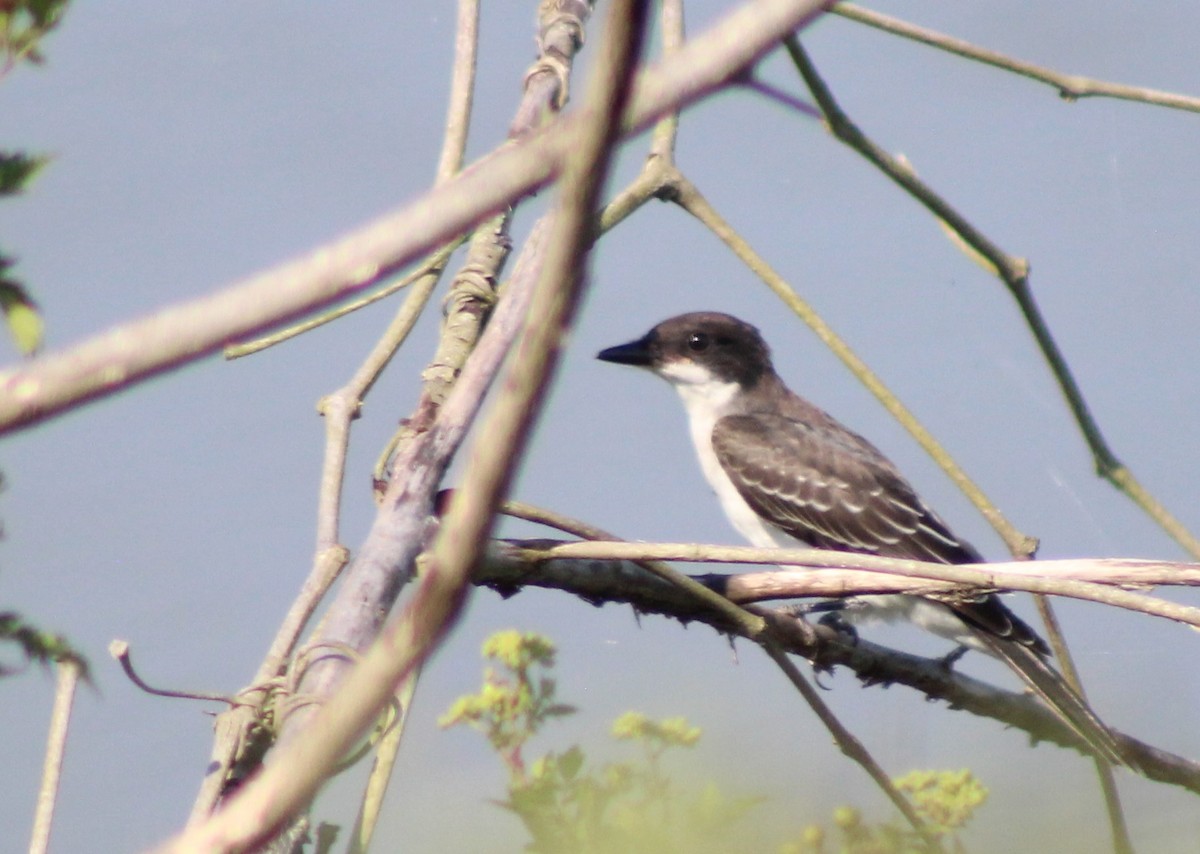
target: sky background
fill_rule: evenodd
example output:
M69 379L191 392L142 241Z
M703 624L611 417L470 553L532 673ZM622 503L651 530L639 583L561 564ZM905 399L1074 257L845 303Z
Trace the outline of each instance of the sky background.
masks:
M42 307L52 349L262 270L395 208L430 184L440 143L453 35L453 3L77 2L45 46L50 62L0 80L0 145L55 155L28 195L0 206L0 234ZM78 696L53 850L136 852L172 833L186 817L208 758L212 708L140 694L104 653L113 637L129 639L139 671L155 685L234 692L249 680L310 565L323 431L314 403L347 380L395 309L389 301L250 359L204 361L4 440L0 604L68 637L91 658L97 687ZM1066 103L1051 89L835 18L814 26L805 41L846 110L1005 248L1032 261L1034 292L1111 445L1147 487L1195 531L1200 295L1198 116L1115 100ZM1042 539L1041 557L1112 556L1183 559L1183 551L1094 473L1090 458L1004 287L955 249L925 212L810 119L748 92L721 94L685 114L678 163L722 213L881 375L1020 528ZM675 767L738 792L770 795L755 828L769 841L852 801L880 820L890 811L762 654L707 630L533 590L507 601L480 591L424 675L381 826L381 851L519 850L518 823L487 800L502 797L504 774L478 734L436 729L437 715L480 681L479 643L499 627L545 632L560 645L560 696L583 711L548 731L534 752L582 743L596 757L625 755L607 744L607 724L625 709L687 717L705 731L700 748ZM637 539L738 543L694 462L681 406L664 382L592 358L683 310L729 310L763 329L784 380L882 447L956 530L998 560L1004 548L953 486L804 326L714 238L674 206L648 204L593 253L591 289L513 494ZM1101 851L1108 833L1089 762L895 688L863 688L841 671L825 697L889 771L970 767L993 792L969 838L977 850ZM1064 71L1198 95L1200 5L1070 0L1037 8L1019 2L879 3L877 8ZM1058 609L1095 708L1112 724L1167 750L1200 757L1195 633L1146 617L1065 601ZM0 682L0 849L16 850L27 842L54 679L36 669ZM369 468L398 420L410 413L439 328L436 303L374 390L353 433L342 536L354 549L373 518ZM470 158L501 142L533 52L534 4L487 3L485 10ZM1200 833L1196 798L1120 774L1129 820L1139 852L1172 852ZM351 771L322 797L322 817L350 822L360 771ZM935 655L946 645L908 630L867 631L870 637ZM692 33L734 4L702 0L686 7ZM645 139L626 145L610 191L637 172ZM778 54L762 70L774 84L802 94L796 75ZM997 665L971 654L961 668L1012 685ZM518 213L518 246L538 205Z

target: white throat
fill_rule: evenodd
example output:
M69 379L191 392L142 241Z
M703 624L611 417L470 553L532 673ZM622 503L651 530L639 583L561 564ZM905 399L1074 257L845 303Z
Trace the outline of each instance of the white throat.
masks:
M689 430L704 476L716 494L726 516L739 533L754 545L765 548L796 545L795 541L767 523L750 508L724 470L713 449L712 434L716 423L734 410L734 400L741 391L739 383L718 379L707 369L692 362L678 362L661 368L659 373L673 385L682 399L689 422Z
M741 389L738 383L717 378L710 370L692 361L677 361L663 366L659 372L679 393L688 416L691 435L710 483L714 483L705 456L712 458L712 464L717 465L711 446L711 434L716 422L730 412L733 401Z

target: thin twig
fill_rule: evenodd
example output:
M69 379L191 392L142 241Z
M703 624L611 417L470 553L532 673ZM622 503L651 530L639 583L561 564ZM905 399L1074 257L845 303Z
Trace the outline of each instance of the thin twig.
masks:
M127 677L141 690L149 694L162 697L219 702L232 705L239 702L225 694L217 692L190 691L155 688L147 683L138 675L133 667L128 642L121 640L115 640L109 643L109 654L118 661Z
M406 725L419 676L415 670L413 676L405 680L395 694L397 717L383 734L375 748L375 755L348 847L348 854L367 854L380 816L386 791L391 778Z
M48 851L60 779L65 756L66 743L76 689L84 671L80 661L68 656L56 662L57 679L41 783L38 793L29 849L29 854L44 854Z
M452 254L466 239L466 235L460 235L436 250L417 264L416 268L404 276L365 295L341 304L329 311L256 339L247 342L227 345L222 352L225 359L230 360L254 354L324 325L384 299L422 279L431 273L439 274Z
M1109 821L1114 854L1135 854L1115 778L1113 764L1103 756L1097 753L1092 757ZM1034 594L1034 601L1043 624L1059 669L1067 683L1081 699L1087 702L1087 696L1079 673L1069 649L1065 642L1065 636L1049 599L1045 594Z
M916 177L912 169L891 156L862 132L843 110L795 35L784 40L789 55L825 115L828 125L836 137L858 152L927 206L947 229L986 261L989 268L1003 280L1016 300L1058 380L1073 413L1097 456L1098 466L1102 459L1116 462L1104 441L1068 366L1034 302L1028 284L1029 264L1023 259L1010 256L976 229ZM1035 595L1035 600L1052 647L1068 684L1082 697L1085 691L1050 603L1042 595ZM1115 845L1119 849L1130 848L1123 812L1117 793L1111 765L1097 755L1095 765L1108 810ZM985 515L996 512L994 505L979 492L966 494ZM1001 532L1015 557L1027 557L1031 553L1021 549L1012 535Z
M700 604L721 616L744 637L760 644L766 642L767 623L762 618L737 605L727 597L675 569L663 561L652 559L634 559L637 565L687 594ZM590 524L547 509L512 500L501 503L500 511L508 516L542 524L591 541L602 542L626 542L606 531Z
M660 5L659 26L661 35L663 56L670 56L678 52L684 44L685 33L684 9L682 0L663 0ZM679 123L679 111L673 111L658 122L652 135L650 150L650 157L673 163Z
M170 843L171 850L191 850L195 845L221 850L255 843L312 796L319 781L391 694L392 687L422 661L440 639L460 608L472 567L492 523L494 509L508 483L558 355L558 345L582 289L582 253L592 238L593 211L611 152L640 44L648 6L646 0L626 0L612 4L597 74L589 92L589 131L568 163L551 252L538 282L537 297L523 325L522 346L509 370L510 380L481 432L489 452L476 451L465 475L461 498L453 502L430 551L427 570L407 607L385 630L348 675L341 689L316 714L319 723L304 737L281 742L275 759L213 818Z
M771 642L763 645L768 655L784 673L833 737L840 751L862 767L924 841L927 850L937 852L943 850L936 838L905 796L896 788L892 781L862 744L840 721L782 649Z
M45 354L0 372L0 434L27 427L88 401L101 398L210 354L229 341L242 338L334 302L384 279L523 194L544 186L556 176L565 157L578 147L580 132L588 117L581 110L496 150L450 181L349 235L210 296L182 303L94 336L67 349ZM831 0L747 0L673 54L640 73L622 130L626 136L639 132L667 113L723 88L738 72L759 60L786 34L815 17Z
M831 10L836 14L896 35L914 40L968 59L981 62L1055 87L1064 100L1071 101L1089 97L1105 97L1139 102L1200 113L1200 98L1147 88L1097 80L1080 75L1066 74L993 51L940 32L929 29L850 3L840 3Z
M935 215L954 235L984 259L1002 280L1017 304L1057 382L1093 456L1097 472L1130 498L1188 552L1200 558L1200 541L1138 482L1126 466L1117 459L1100 430L1067 363L1035 301L1029 282L1029 265L1026 260L1009 254L984 234L916 175L911 166L894 158L863 133L843 111L794 35L784 39L789 54L824 113L830 129L837 138L859 153ZM998 523L981 504L982 494L964 491L995 527ZM1024 553L1009 536L1001 532L1014 554Z
M807 588L821 568L854 569L865 572L965 585L975 590L1016 590L1057 595L1102 603L1165 618L1200 628L1200 609L1121 590L1097 582L1050 577L1044 567L1052 567L1057 561L946 565L813 549L760 549L751 547L702 545L681 543L571 542L547 545L544 541L534 541L523 557L529 560L567 558L749 563L807 567L793 572L772 573L769 590L762 598L783 598L797 588ZM841 596L866 592L913 592L917 590L884 578L859 582L866 590L854 589L844 574L837 582L845 587ZM1195 583L1196 564L1183 565L1192 575L1189 581L1173 580L1172 564L1157 564L1160 571L1156 574L1164 584ZM1086 562L1092 566L1104 564L1103 560ZM1065 561L1077 567L1081 561Z

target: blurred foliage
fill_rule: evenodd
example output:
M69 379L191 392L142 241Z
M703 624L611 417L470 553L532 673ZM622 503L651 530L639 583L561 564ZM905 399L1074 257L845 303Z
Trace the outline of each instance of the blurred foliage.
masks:
M573 713L574 709L555 701L555 681L545 674L554 664L555 649L551 640L537 634L503 630L484 643L483 654L503 669L487 667L481 692L458 699L439 722L444 727L465 723L484 733L509 771L508 798L499 804L519 816L532 839L526 850L543 854L566 852L726 852L737 849L737 824L760 798L728 798L712 783L687 793L675 785L662 768L667 751L696 745L701 732L680 717L657 722L637 713L624 714L612 725L613 738L635 745L640 754L635 760L592 766L578 745L526 762L522 750L549 720Z
M70 0L0 0L0 51L3 55L3 64L0 75L5 74L22 61L39 64L46 60L41 50L41 40L59 24Z
M15 345L23 355L33 355L38 349L42 341L43 331L43 324L36 305L21 282L7 274L14 263L13 259L0 254L0 309L3 313L10 335Z
M966 848L960 834L987 798L988 790L968 771L931 771L917 770L895 779L895 786L910 799L917 813L945 851L965 854ZM845 805L835 810L831 819L832 832L821 825L811 825L802 831L799 838L780 847L780 854L921 854L930 849L910 826L899 821L871 825L864 822L860 810Z
M41 46L43 38L59 24L69 0L0 0L0 79L22 62L41 64L45 59ZM43 335L43 324L35 303L24 284L12 274L15 259L0 249L0 307L15 345L23 355L32 355L41 346ZM32 155L17 151L0 151L0 197L15 195L24 191L49 159L43 155Z
M443 727L465 724L483 733L504 763L509 775L507 798L498 804L518 816L532 840L525 849L538 854L674 852L725 852L750 850L745 818L766 798L728 795L714 781L682 788L665 771L669 753L697 745L702 732L680 717L656 721L638 712L627 712L612 724L612 738L631 744L638 754L633 760L595 765L578 745L530 761L525 754L529 741L551 720L576 711L556 700L556 682L548 675L555 662L555 646L544 636L510 630L492 635L483 646L483 656L496 664L486 668L480 693L459 698L438 722ZM947 851L965 852L959 834L986 798L987 790L968 772L915 771L895 781ZM907 825L895 822L870 825L855 808L841 807L832 816L832 831L817 824L801 830L797 839L777 847L778 854L905 854L929 850Z
M90 678L87 660L62 636L42 631L14 612L0 612L0 648L15 646L24 660L18 665L7 665L0 661L0 677L10 675L21 670L31 661L44 665L69 659L77 664L84 679Z

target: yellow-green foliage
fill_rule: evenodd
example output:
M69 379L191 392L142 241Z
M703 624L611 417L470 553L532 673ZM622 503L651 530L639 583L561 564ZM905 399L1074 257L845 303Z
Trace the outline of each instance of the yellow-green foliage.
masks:
M531 837L527 850L541 854L660 854L747 851L744 819L764 798L726 795L714 782L682 788L664 769L673 751L695 747L702 733L680 716L657 721L637 712L625 712L612 725L612 737L636 749L633 760L592 765L579 745L529 761L522 754L528 742L550 719L574 713L574 708L555 701L556 682L547 675L555 660L555 646L544 636L510 630L497 633L485 642L482 654L495 665L486 668L480 693L459 698L439 721L443 728L463 723L483 732L509 770L508 798L499 804L517 816ZM968 772L915 771L895 781L948 851L964 851L957 835L988 794ZM908 854L927 850L911 828L899 823L867 824L856 809L844 806L833 813L832 832L817 824L802 830L793 841L779 847L780 854Z
M897 788L908 795L919 815L926 821L933 832L940 835L950 834L965 827L976 811L988 798L988 789L967 770L957 771L912 771L894 781Z
M965 853L965 846L958 834L969 822L988 796L988 790L968 771L938 771L916 770L894 780L895 787L906 795L944 851ZM845 805L834 810L831 822L837 833L833 834L820 825L811 825L802 831L799 839L781 846L778 854L824 854L831 851L840 854L923 854L930 849L909 826L893 822L871 825L864 822L860 810ZM839 840L831 845L827 845L835 834Z

